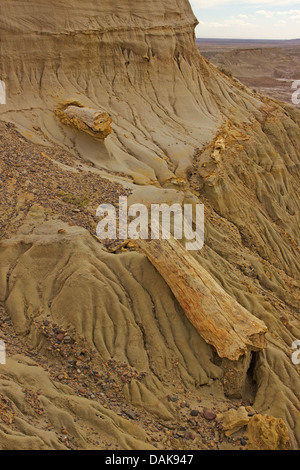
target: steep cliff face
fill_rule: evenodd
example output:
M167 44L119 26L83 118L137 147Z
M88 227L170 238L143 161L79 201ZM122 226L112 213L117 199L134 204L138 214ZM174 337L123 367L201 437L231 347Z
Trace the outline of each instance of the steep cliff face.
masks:
M85 158L92 160L97 166L131 175L137 183L166 183L178 177L182 177L191 165L195 148L213 138L221 121L221 116L218 100L226 107L236 108L236 98L230 86L222 76L214 77L215 73L200 56L194 43L194 28L196 20L187 1L126 1L117 7L113 1L80 1L75 4L70 0L48 4L42 0L28 2L5 0L1 3L1 56L0 73L8 88L7 114L18 121L19 111L31 121L35 115L35 125L40 127L47 136L76 150ZM52 110L63 101L69 99L78 101L87 106L97 106L109 112L113 118L115 134L102 146L94 145L83 136L57 124ZM251 101L248 96L248 107L252 107ZM213 87L215 96L210 92Z
M14 235L0 245L0 302L13 322L13 326L40 367L20 357L9 361L0 379L0 396L7 394L8 383L12 390L9 397L17 417L9 434L0 432L0 446L56 448L74 445L57 437L63 425L80 448L97 447L97 438L105 448L108 438L126 448L150 446L155 442L147 424L154 418L175 427L190 426L189 413L170 400L175 389L180 400L190 399L192 406L199 406L199 392L204 405L213 407L211 393L226 408L228 404L223 394L225 365L189 321L167 284L143 255L123 248L119 254L111 254L83 229L71 227L75 224L91 227L96 208L109 193L94 176L100 174L132 191L132 201L204 203L206 208L206 242L203 251L192 253L195 259L231 297L267 326L268 347L254 356L247 368L242 399L260 412L283 418L288 426L293 447L298 447L300 440L299 401L299 374L291 359L293 341L300 338L299 304L299 196L300 115L298 111L258 94L219 72L200 55L194 43L195 18L187 0L90 0L36 1L2 0L0 4L0 77L7 84L7 104L0 107L1 128L1 170L3 215L0 220L5 233ZM57 111L68 102L110 113L113 131L105 140L57 118ZM20 418L18 403L28 400L24 387L39 391L39 381L44 410L54 430L50 440L41 421L37 435L27 420L32 410L26 405ZM128 413L138 410L141 418L136 428L117 416ZM80 357L89 372L82 380L78 351L83 346L94 353ZM55 363L60 363L60 385L54 387L41 367L56 381ZM106 409L85 400L92 395L99 401L107 398ZM197 422L195 448L201 448L201 423ZM86 194L77 194L90 184L89 205L84 206ZM24 137L18 138L8 123L15 123ZM74 200L82 214L73 222ZM72 424L74 415L85 417L83 423ZM95 413L103 417L107 426L99 426ZM75 345L71 348L63 340L71 335ZM93 442L89 437L88 427L98 435ZM72 365L64 371L66 356ZM164 446L179 446L165 439ZM57 222L57 216L70 224ZM84 160L95 163L93 169ZM114 185L114 194L121 190Z

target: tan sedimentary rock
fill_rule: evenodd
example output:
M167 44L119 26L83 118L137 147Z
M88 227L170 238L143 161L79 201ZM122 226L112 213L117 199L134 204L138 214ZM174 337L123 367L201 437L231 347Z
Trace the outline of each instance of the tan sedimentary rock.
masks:
M232 409L222 415L222 421L223 429L225 432L225 436L230 436L241 429L249 423L250 419L246 410L245 407L241 407L237 410Z
M290 450L291 444L287 426L281 418L276 418L268 416L256 415L250 421L247 431L249 439L247 447L247 450Z
M299 315L300 270L299 261L299 112L253 92L219 72L201 57L194 43L195 18L187 0L52 0L0 0L0 78L6 82L7 104L0 107L1 118L8 122L15 122L27 138L38 141L43 137L93 163L96 167L130 175L135 183L157 185L155 201L168 202L174 195L166 195L162 185L178 189L178 203L185 195L184 188L189 185L206 201L210 213L206 225L206 246L195 257L231 297L268 326L268 348L257 355L250 368L256 383L253 399L255 409L285 418L295 448L300 446L299 402L300 398L299 373L291 358L293 340L300 338ZM38 315L42 295L46 310L53 283L59 287L54 289L60 299L54 310L54 320L66 326L70 321L79 333L96 343L100 354L107 360L114 358L124 362L124 356L141 371L150 369L159 382L152 383L153 398L163 395L163 386L175 372L173 357L178 361L178 375L188 389L223 377L226 394L240 394L251 359L250 353L235 361L223 358L221 364L214 362L211 346L207 345L187 318L163 280L143 256L132 253L106 256L114 275L99 262L95 275L94 262L96 247L86 238L74 247L68 238L62 248L62 232L57 245L36 247L26 254L22 242L16 249L19 253L6 269L2 257L0 265L5 289L9 287L9 311L18 330L25 333L32 323L32 310ZM103 142L56 120L53 110L66 101L80 101L85 108L107 110L114 121L114 133ZM143 383L127 391L133 401L145 407ZM12 280L7 287L6 275L17 268L18 282L12 291ZM13 155L3 152L8 164L13 165ZM17 193L18 185L8 185L13 196ZM145 197L147 189L143 185L141 191ZM192 171L191 177L186 177L187 169ZM91 254L81 253L89 248Z
M176 239L172 238L168 240L153 240L149 242L141 239L138 243L149 259L165 280L177 299L189 319L204 340L215 348L220 358L224 358L233 361L238 361L240 357L246 355L249 350L258 351L265 348L267 344L265 337L267 329L264 323L256 318L240 305L219 286L212 277Z

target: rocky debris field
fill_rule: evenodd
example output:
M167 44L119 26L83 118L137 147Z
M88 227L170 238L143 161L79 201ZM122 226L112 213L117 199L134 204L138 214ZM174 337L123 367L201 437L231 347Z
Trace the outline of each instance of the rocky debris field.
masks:
M99 220L96 216L96 210L99 205L109 203L118 206L120 196L131 194L124 187L100 176L93 169L93 163L84 163L69 153L53 146L44 147L33 144L24 137L16 130L14 125L0 121L0 192L1 202L0 225L0 238L8 238L20 225L26 216L30 207L35 204L41 205L51 213L59 215L60 219L72 225L79 225L88 229L91 233L96 234L96 225Z

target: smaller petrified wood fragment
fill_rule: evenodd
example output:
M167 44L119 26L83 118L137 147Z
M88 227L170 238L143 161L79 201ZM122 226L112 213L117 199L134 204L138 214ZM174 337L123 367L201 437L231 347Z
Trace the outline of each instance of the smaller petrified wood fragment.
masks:
M69 125L80 131L86 132L95 137L104 139L112 133L112 117L105 111L85 107L76 102L62 104L55 112L55 113L62 123Z

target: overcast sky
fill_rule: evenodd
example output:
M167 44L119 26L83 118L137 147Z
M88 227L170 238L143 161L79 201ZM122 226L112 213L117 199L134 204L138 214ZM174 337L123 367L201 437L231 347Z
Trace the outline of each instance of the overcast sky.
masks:
M235 38L258 39L291 39L300 38L300 0L296 1L290 0L268 0L264 1L254 0L189 0L200 23L196 31L197 37L208 38Z

